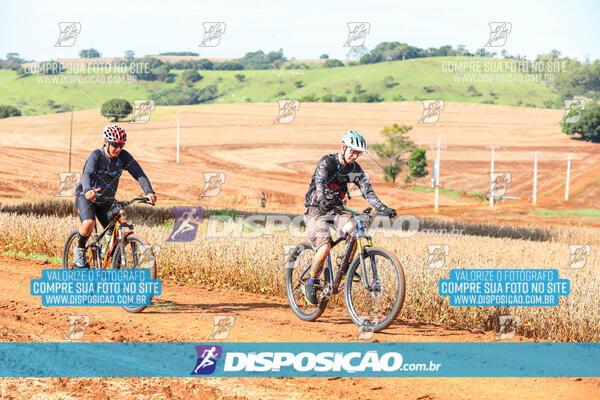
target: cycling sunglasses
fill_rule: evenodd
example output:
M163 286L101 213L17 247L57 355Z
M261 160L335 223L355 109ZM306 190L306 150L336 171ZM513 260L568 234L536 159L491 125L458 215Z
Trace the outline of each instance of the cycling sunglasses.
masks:
M357 157L361 155L363 153L362 151L358 151L353 149L350 149L350 154L352 155L356 155Z
M109 142L109 146L110 145L116 148L123 148L125 145L125 143L111 142Z

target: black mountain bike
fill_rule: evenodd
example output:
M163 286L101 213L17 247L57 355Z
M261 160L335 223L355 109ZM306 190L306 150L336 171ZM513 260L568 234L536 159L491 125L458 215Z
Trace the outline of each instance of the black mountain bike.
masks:
M330 253L327 257L327 264L322 270L316 283L318 303L315 307L308 304L302 291L302 285L306 284L310 276L309 272L315 251L309 242L299 244L291 253L287 262L286 279L286 292L292 310L300 319L311 322L317 320L324 312L331 296L338 293L344 281L344 295L347 311L353 322L365 330L376 332L387 328L398 315L404 302L406 285L402 267L393 254L383 249L372 247L372 239L365 231L374 216L381 214L369 207L360 214L348 208L338 209L338 213L351 213L356 217L358 230L348 237L342 236L331 242L332 248L343 240L347 239L345 254L337 259L338 271L334 276Z
M129 201L119 201L113 198L105 198L95 202L114 205L111 210L115 210L108 216L111 220L101 233L97 234L96 226L93 234L85 249L85 257L91 269L150 269L150 279L156 279L157 273L156 259L151 246L143 239L134 235L133 225L127 222L125 207L137 202L153 205L147 197L141 195ZM77 244L79 230L73 230L68 236L63 249L62 264L63 269L76 269L74 261L74 248ZM121 306L128 312L137 313L143 310L148 306ZM107 240L102 241L105 236Z

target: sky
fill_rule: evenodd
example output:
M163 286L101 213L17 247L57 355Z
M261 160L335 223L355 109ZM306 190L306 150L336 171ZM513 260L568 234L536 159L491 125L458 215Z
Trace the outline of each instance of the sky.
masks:
M600 59L600 25L597 20L600 15L600 1L521 1L506 0L497 2L448 0L410 1L321 1L306 0L298 1L204 1L106 0L102 1L64 0L47 1L31 0L26 1L0 0L0 59L10 52L18 52L24 59L41 60L64 58L77 58L80 49L95 48L108 57L120 57L130 48L139 56L169 51L193 51L205 57L242 57L246 52L260 50L267 52L283 48L286 58L315 59L325 52L332 58L346 58L348 48L342 47L348 37L348 22L368 22L371 28L363 44L370 50L382 41L398 41L422 48L464 45L471 51L484 47L490 35L489 22L509 22L513 27L503 48L487 48L498 53L504 48L510 55L523 55L530 59L555 49L572 58L593 60ZM81 31L73 47L54 47L60 35L58 22L80 22ZM225 22L225 32L217 47L199 47L204 35L203 22Z

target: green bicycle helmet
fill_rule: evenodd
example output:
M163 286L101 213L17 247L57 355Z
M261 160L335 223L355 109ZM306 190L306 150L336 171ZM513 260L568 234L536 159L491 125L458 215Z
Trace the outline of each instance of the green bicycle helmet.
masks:
M363 152L367 152L367 144L365 139L358 131L354 130L350 130L346 132L342 138L342 143L347 146L354 150Z

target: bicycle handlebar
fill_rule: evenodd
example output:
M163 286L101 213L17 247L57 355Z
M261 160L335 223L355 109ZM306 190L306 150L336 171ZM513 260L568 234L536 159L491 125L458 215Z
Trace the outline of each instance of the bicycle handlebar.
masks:
M380 212L371 212L372 208L370 207L366 208L362 213L357 212L347 207L337 207L334 209L336 213L344 213L349 212L357 216L365 216L384 215L384 213Z
M97 199L93 202L100 203L115 203L119 205L124 207L132 204L136 202L153 205L156 205L152 203L149 198L148 198L143 195L134 198L128 201L120 201L113 197L102 197L102 195L97 195Z

